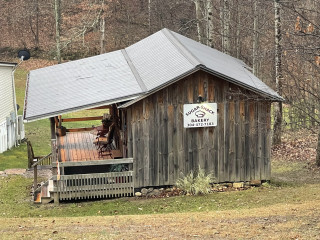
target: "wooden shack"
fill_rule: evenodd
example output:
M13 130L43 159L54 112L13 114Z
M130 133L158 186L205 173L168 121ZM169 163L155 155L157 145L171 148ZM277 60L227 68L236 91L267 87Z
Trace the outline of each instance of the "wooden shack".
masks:
M200 70L148 96L123 109L126 117L128 140L128 156L134 159L135 187L151 186L174 185L176 181L182 174L186 174L200 167L213 174L217 182L228 182L258 180L270 180L270 139L271 135L270 116L271 101L246 90L204 71ZM205 101L201 104L212 103L218 103L217 125L208 127L184 128L183 105L197 103L200 95Z
M32 121L43 118L51 118L53 167L56 175L51 191L56 193L56 200L98 197L121 196L133 193L133 189L144 187L154 187L174 185L178 178L200 167L213 174L216 182L240 182L252 180L270 180L270 147L271 127L270 111L272 102L284 100L279 95L253 75L245 64L241 61L169 30L164 29L125 49L89 58L31 71L28 79L24 115L25 120ZM91 120L87 118L67 120L60 116L66 113L93 108L110 108L116 128L114 149L110 150L107 157L98 154L93 144L95 137L92 133L93 128L72 130L66 129L65 136L55 134L64 121L78 121ZM116 172L109 172L110 165L129 164L126 169ZM64 83L64 88L57 91L52 87L60 83ZM40 165L41 160L32 165ZM111 151L117 151L117 156Z

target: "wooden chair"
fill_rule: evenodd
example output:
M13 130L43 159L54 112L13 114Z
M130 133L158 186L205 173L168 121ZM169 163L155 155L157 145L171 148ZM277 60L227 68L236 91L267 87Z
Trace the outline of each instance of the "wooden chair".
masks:
M111 123L105 126L102 125L97 127L96 129L97 131L97 137L105 137L109 131L111 125L112 125Z
M114 125L111 125L110 128L111 128L108 132L106 137L97 137L97 148L100 156L106 155L111 157L112 159L112 150L116 149L115 148L113 144L113 140L115 129Z

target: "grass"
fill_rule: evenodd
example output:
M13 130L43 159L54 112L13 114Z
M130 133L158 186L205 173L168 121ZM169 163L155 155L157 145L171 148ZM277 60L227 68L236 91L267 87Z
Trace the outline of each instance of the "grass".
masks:
M29 239L43 235L47 239L102 239L125 238L131 239L148 237L177 239L186 238L217 238L240 239L260 237L258 239L316 239L320 226L318 222L320 215L320 176L316 171L307 169L304 163L296 162L292 164L281 161L273 161L273 180L264 187L254 188L244 191L235 191L216 193L200 196L183 196L153 199L137 198L128 198L79 202L65 202L57 206L52 204L46 205L34 205L31 201L30 191L33 179L19 176L0 177L0 232L9 237L14 232L10 239L19 239L22 235Z
M66 217L95 216L118 215L135 215L161 213L194 212L236 210L258 208L282 204L290 204L302 203L308 200L312 199L316 201L320 201L319 188L319 177L317 183L307 184L309 177L312 178L312 174L303 168L303 163L290 170L294 172L300 167L301 173L289 180L290 176L287 171L283 171L278 163L274 167L275 176L269 185L244 191L234 191L210 194L203 196L183 196L167 198L153 199L143 199L128 198L109 200L89 201L85 202L63 203L58 207L52 205L43 205L39 206L32 204L31 199L30 192L32 184L32 179L17 176L5 177L0 180L0 217L40 217ZM286 181L280 180L284 177L288 178Z

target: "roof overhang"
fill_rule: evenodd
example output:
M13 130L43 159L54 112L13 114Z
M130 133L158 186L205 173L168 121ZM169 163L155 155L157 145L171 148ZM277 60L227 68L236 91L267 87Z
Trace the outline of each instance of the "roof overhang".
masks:
M259 91L256 89L248 85L242 83L234 79L219 73L210 69L203 65L199 65L195 67L195 68L188 72L178 77L167 83L160 86L159 87L152 90L120 106L117 108L126 108L143 99L151 95L160 90L165 88L174 83L200 70L202 70L213 75L243 88L251 91L265 97L267 99L274 102L281 102L285 100L285 99L280 96L276 97L263 91Z
M25 116L23 116L24 122L31 122L44 119L49 119L47 118L53 117L64 114L66 114L83 110L87 110L93 108L98 107L115 104L132 100L139 97L139 95L134 95L136 96L130 96L123 98L114 99L98 103L85 105L69 109L66 109L62 111L51 112L51 113L34 116L27 119L25 119Z
M277 102L281 102L285 100L285 99L280 96L281 95L276 96L269 94L256 88L254 88L251 86L243 83L225 75L221 74L218 72L214 71L211 69L204 66L202 66L201 69L202 70L207 72L222 79L234 84L243 88L251 91L265 97L266 98L272 101Z

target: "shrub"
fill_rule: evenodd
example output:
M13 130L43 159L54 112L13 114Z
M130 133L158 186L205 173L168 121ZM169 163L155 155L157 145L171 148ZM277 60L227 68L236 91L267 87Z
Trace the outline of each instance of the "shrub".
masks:
M192 171L187 175L177 180L176 185L179 188L187 194L197 195L200 194L207 194L210 192L211 186L211 182L213 182L213 178L211 174L206 175L204 169L200 169L200 165L196 174Z

